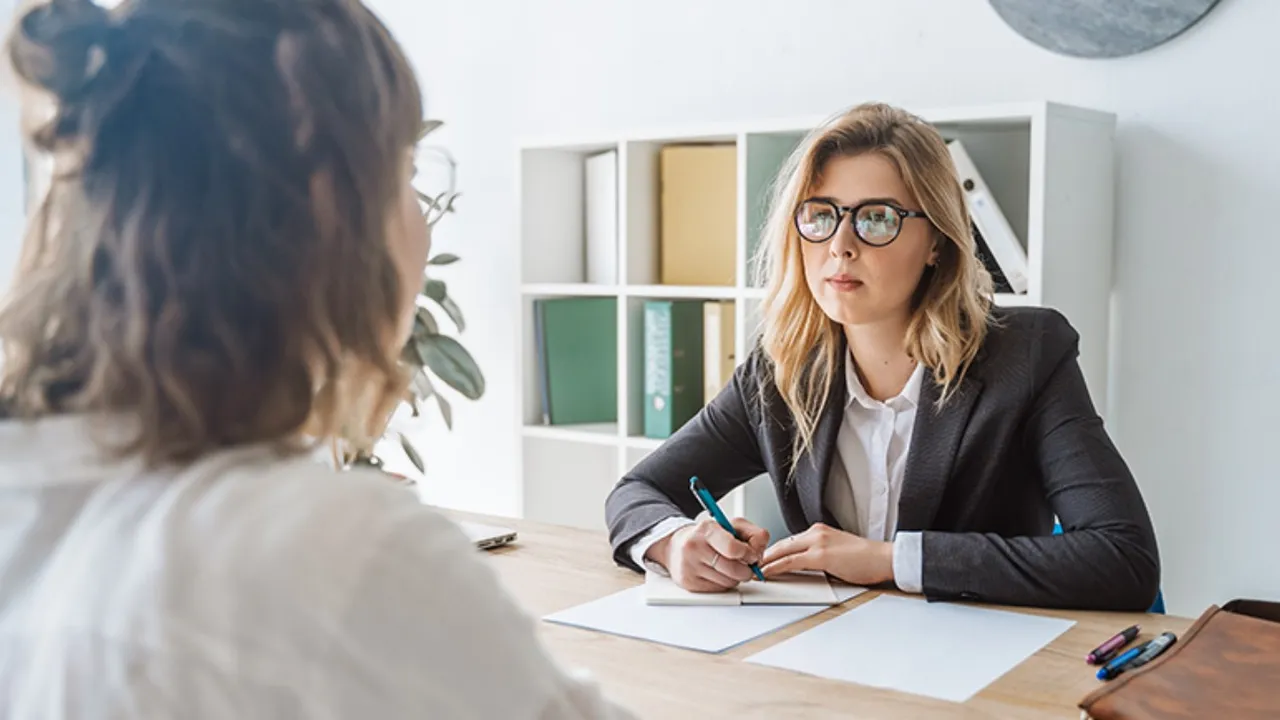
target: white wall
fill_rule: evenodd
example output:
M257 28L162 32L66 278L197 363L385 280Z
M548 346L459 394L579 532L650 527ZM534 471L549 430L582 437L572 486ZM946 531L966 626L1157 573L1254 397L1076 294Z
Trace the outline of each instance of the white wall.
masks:
M7 69L0 76L0 294L7 290L20 251L22 230L25 213L25 201L23 157L16 87ZM0 18L9 18L14 4L12 0L0 0Z
M440 246L461 252L465 261L447 274L474 326L465 334L489 373L490 393L481 403L457 407L457 429L450 436L428 433L436 473L429 494L443 502L503 512L517 510L516 365L515 146L522 135L624 132L627 128L830 112L858 100L879 99L918 107L1042 98L1111 110L1119 115L1116 279L1117 342L1114 346L1109 428L1138 477L1158 527L1165 568L1164 585L1171 610L1188 615L1235 596L1280 597L1279 538L1272 522L1280 505L1280 361L1280 326L1272 302L1280 266L1280 239L1270 220L1280 199L1280 82L1264 69L1276 66L1280 3L1225 1L1200 25L1168 45L1128 59L1089 61L1055 56L1028 43L1004 26L985 0L705 0L491 2L372 0L407 44L424 77L431 113L452 123L445 138L461 161L462 212L441 226Z

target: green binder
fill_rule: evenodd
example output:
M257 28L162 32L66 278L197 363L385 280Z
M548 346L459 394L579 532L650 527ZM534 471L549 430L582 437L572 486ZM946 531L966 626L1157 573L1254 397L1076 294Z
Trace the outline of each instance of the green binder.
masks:
M540 369L540 385L544 424L553 425L617 422L617 302L615 298L558 298L534 300L536 342Z
M703 402L703 338L704 314L702 301L646 301L644 308L644 389L645 393L644 430L646 437L661 439L669 437L701 409Z

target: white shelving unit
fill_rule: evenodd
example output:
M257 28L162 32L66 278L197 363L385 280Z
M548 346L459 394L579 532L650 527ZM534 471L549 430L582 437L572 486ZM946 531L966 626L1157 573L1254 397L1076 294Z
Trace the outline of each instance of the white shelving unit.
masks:
M527 518L591 528L604 527L603 500L619 478L663 441L643 437L642 307L651 297L734 301L736 358L745 358L756 337L755 314L763 291L754 285L749 263L766 210L766 192L786 158L824 118L814 117L712 127L677 128L606 138L552 139L528 141L520 148L521 286L519 427L522 452L522 505ZM1081 335L1081 364L1097 407L1105 408L1113 241L1114 115L1045 101L1002 105L913 110L947 136L962 140L1028 252L1030 288L1025 295L998 295L998 304L1054 307L1065 313ZM735 142L738 154L738 204L736 282L730 286L704 287L659 285L658 152L667 143ZM618 423L582 426L541 426L532 301L552 297L608 297L618 299ZM610 148L618 152L618 285L584 284L584 158ZM768 478L758 478L728 498L731 511L774 526L779 520Z

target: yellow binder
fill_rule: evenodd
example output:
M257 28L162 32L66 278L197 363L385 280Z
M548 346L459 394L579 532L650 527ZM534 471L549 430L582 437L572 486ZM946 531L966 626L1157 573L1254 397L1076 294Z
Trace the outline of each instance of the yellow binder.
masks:
M664 285L733 286L735 281L737 217L737 147L733 144L671 145L663 147L660 157L661 200L660 277Z

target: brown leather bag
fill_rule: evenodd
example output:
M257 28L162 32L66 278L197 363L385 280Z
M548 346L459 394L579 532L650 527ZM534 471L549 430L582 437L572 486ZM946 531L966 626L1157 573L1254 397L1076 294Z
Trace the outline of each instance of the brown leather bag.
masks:
M1186 719L1275 720L1280 717L1280 603L1235 599L1221 608L1212 605L1176 643L1155 660L1108 683L1083 699L1079 706L1094 720L1147 720Z

